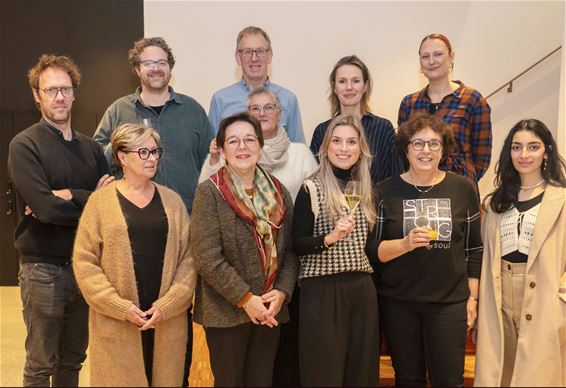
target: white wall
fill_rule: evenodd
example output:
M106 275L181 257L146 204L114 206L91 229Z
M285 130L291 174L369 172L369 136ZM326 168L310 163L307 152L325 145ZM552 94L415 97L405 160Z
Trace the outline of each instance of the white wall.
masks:
M403 96L426 86L426 81L419 72L417 50L422 37L433 32L441 32L449 37L456 53L454 78L479 89L485 96L561 44L564 25L564 2L337 2L209 2L144 0L145 36L163 36L173 48L177 60L173 84L176 89L194 97L207 109L213 92L240 79L240 73L233 56L237 33L247 25L259 25L270 34L274 52L271 74L272 80L294 91L300 101L307 142L316 124L329 118L327 78L335 62L343 55L358 54L370 68L374 81L374 92L370 101L375 113L396 123L398 105ZM515 84L515 91L511 96L502 92L488 102L492 105L495 142L493 155L496 160L502 139L511 126L522 117L532 116L541 119L556 132L558 116L561 52ZM493 178L489 176L482 180L482 190L489 190Z

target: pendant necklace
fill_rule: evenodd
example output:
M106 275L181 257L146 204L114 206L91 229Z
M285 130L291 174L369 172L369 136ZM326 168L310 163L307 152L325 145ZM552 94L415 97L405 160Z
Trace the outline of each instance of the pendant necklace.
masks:
M430 191L435 187L437 183L433 183L432 185L426 189L423 190L419 188L416 184L413 184L413 185L417 191L418 191L421 193L426 193ZM432 182L434 182L436 179L438 175L438 172L433 179Z
M537 183L533 185L527 186L520 186L520 189L526 190L535 188L539 186L545 182L545 179L543 179Z

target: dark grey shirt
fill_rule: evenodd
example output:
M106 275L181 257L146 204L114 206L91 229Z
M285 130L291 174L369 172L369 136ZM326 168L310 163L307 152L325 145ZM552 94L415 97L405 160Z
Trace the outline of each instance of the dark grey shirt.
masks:
M192 208L192 204L201 168L208 153L210 141L213 137L207 115L201 105L191 97L177 93L169 86L171 97L164 105L159 115L151 107L144 104L140 97L141 87L138 87L135 93L121 98L114 102L106 111L94 135L94 139L103 147L105 155L115 174L120 175L113 163L110 139L114 130L124 123L143 123L144 119L153 126L161 136L161 143L164 153L158 164L158 170L153 180L176 191L182 198L189 212Z

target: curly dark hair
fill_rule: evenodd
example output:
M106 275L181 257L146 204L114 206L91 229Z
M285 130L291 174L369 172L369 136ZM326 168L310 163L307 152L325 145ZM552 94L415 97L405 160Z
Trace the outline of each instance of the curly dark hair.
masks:
M520 176L516 169L514 168L511 157L511 147L515 133L522 131L530 131L543 142L547 156L546 168L541 164L541 173L543 178L547 184L560 187L566 187L566 166L563 158L559 155L557 146L552 134L545 124L536 119L525 119L518 122L510 131L505 140L501 150L500 156L495 168L495 172L496 176L494 182L496 189L484 199L484 209L489 198L491 198L489 205L492 210L497 213L502 213L516 206L521 183Z
M155 46L160 48L164 50L167 55L167 59L171 68L174 68L175 60L171 49L164 39L161 37L147 37L139 40L135 42L133 48L129 50L128 55L128 59L135 74L136 69L140 64L140 56L144 49L151 46Z
M452 152L456 143L454 137L452 130L448 124L438 117L427 113L417 113L410 116L409 120L402 124L399 128L396 135L395 144L400 155L402 155L404 160L405 166L408 166L407 151L407 147L410 143L410 139L418 132L426 128L429 128L437 134L441 135L442 141L442 160L445 160Z

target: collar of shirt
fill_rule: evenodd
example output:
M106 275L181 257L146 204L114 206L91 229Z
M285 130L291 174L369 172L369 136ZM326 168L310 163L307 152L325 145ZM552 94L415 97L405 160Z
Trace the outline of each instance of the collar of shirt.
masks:
M240 81L240 83L241 87L249 93L250 92L251 92L247 83L244 79L243 76ZM270 88L269 87L271 83L269 77L268 77L264 85L264 87Z
M65 140L62 131L55 127L42 117L40 120L40 123L47 127L56 134L56 135ZM71 132L72 136L70 140L70 141L74 141L77 139L75 131L71 128Z
M459 87L451 93L450 94L457 98L462 98L463 94L463 90L464 86L463 82L456 80L451 81L459 84ZM430 97L428 95L428 91L429 85L427 85L423 90L422 88L420 95L419 94L419 99L425 99L425 98L430 101Z
M171 86L168 86L169 94L170 92L170 96L169 100L164 104L165 106L168 102L173 101L178 104L182 104L182 100L181 98L174 90ZM132 101L135 105L135 103L139 103L144 106L147 106L142 100L140 96L141 95L142 87L138 86L133 96Z

